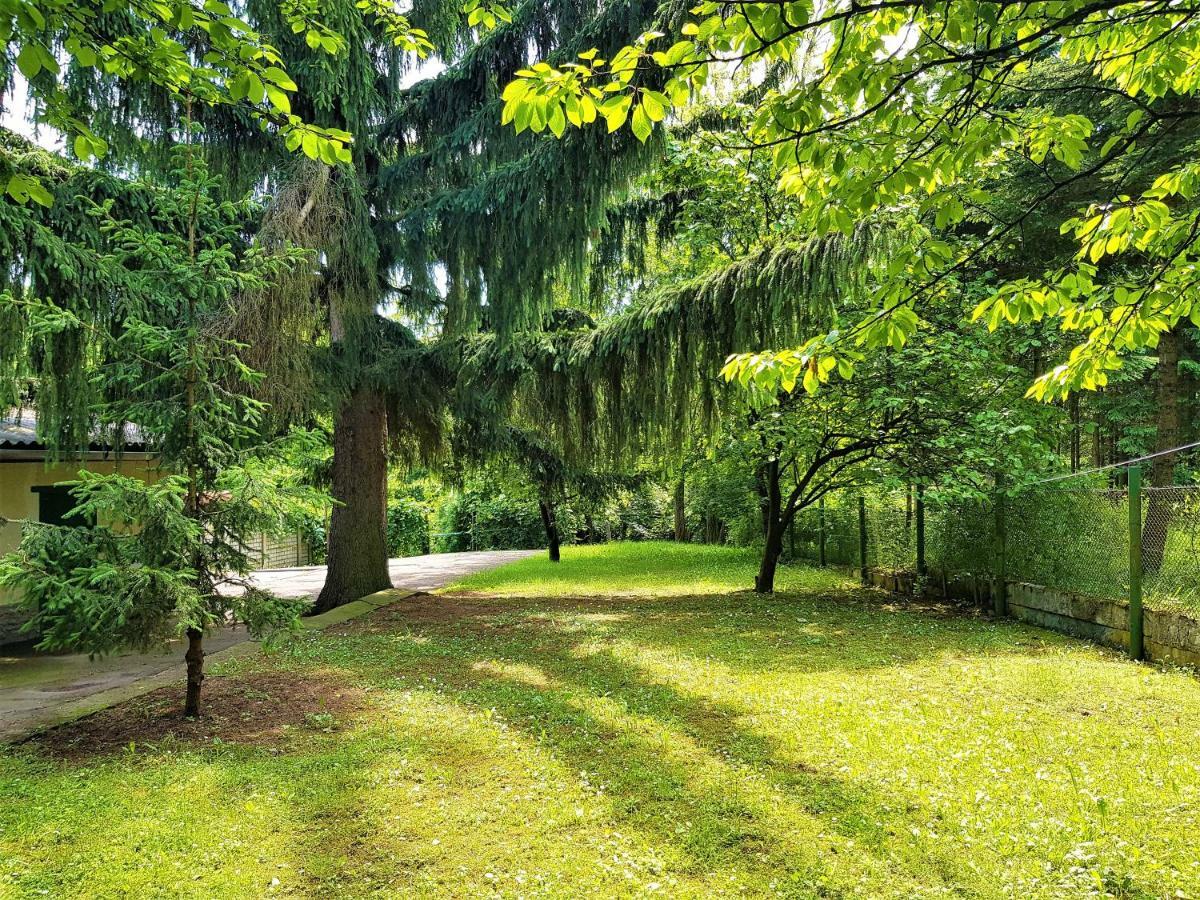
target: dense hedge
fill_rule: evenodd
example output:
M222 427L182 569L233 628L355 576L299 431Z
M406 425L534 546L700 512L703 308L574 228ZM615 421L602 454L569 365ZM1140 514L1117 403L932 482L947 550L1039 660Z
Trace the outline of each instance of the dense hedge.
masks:
M492 549L537 549L547 545L536 497L530 492L479 482L469 484L445 497L433 515L432 546L438 552ZM594 503L568 501L557 504L556 515L562 544L614 540L669 539L674 529L670 494L660 486L647 484L634 489L615 489L610 497Z
M420 501L407 497L394 498L389 502L387 510L387 542L389 555L393 558L426 554L431 551L431 545L428 506Z
M535 549L545 545L545 537L536 500L531 497L514 496L501 490L491 492L482 487L473 486L449 495L440 508L436 521L435 547L441 552L494 549Z

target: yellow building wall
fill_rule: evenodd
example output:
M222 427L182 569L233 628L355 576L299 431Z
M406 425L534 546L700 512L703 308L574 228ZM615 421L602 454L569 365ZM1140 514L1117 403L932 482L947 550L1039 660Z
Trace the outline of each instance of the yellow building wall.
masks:
M158 475L155 461L124 459L118 461L95 461L58 463L49 465L39 461L27 462L12 462L0 461L0 519L19 520L0 524L0 554L9 552L19 546L21 534L21 520L38 520L39 497L32 489L37 486L46 486L74 480L81 469L104 474L116 472L153 481ZM16 597L0 588L0 603L12 602Z

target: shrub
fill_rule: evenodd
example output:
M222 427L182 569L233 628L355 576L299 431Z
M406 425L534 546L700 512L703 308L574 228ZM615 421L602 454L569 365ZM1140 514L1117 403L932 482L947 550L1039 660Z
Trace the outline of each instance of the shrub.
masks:
M430 552L430 533L428 509L425 504L408 497L392 498L387 507L387 542L389 557L400 557L420 555Z

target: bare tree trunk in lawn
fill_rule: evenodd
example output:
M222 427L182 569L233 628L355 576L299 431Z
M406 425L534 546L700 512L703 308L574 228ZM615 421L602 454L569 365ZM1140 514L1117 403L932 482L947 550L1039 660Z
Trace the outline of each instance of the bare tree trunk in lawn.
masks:
M185 657L187 676L186 695L184 715L189 718L196 718L200 716L200 696L202 683L204 679L203 668L204 655L203 646L203 633L200 629L187 629L188 647Z
M763 513L765 535L763 553L758 574L755 580L755 589L756 593L773 594L776 570L783 546L782 501L780 487L780 468L778 460L773 460L762 467L761 482L765 495L765 505Z
M539 508L547 538L549 558L551 562L560 562L560 539L553 504L546 500L539 500Z
M685 542L689 539L686 514L685 479L681 476L675 487L674 498L674 539L678 542Z

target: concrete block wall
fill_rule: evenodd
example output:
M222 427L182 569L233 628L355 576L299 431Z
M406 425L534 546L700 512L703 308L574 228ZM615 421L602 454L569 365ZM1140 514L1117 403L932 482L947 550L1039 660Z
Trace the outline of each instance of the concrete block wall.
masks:
M1034 584L1011 581L1007 583L1007 605L1009 614L1019 620L1124 650L1129 647L1128 602L1059 591ZM1144 610L1144 647L1146 656L1149 660L1200 667L1200 617L1181 612L1158 610ZM936 595L976 602L991 607L991 586L986 579L963 577L942 577L940 573L931 573L925 588ZM872 584L894 593L910 595L917 589L913 573L872 570L869 575Z
M1200 618L1182 613L1147 610L1144 615L1144 642L1147 654L1153 659L1191 666L1200 667Z

